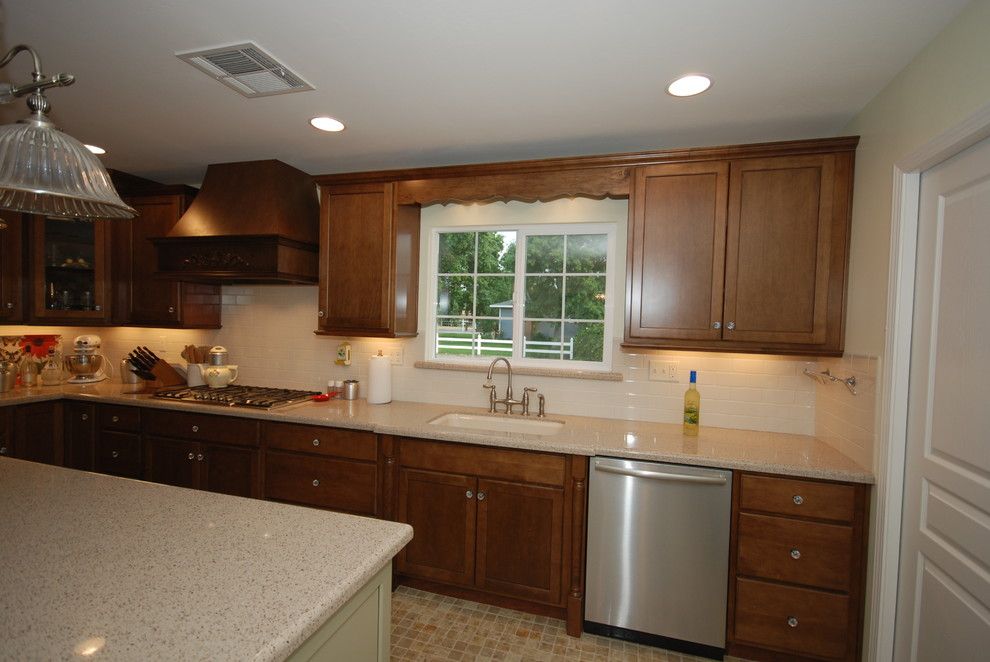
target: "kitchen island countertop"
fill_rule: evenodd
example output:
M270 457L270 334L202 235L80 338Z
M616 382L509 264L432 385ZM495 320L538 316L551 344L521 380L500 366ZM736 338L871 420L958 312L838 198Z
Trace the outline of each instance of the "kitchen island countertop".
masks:
M566 423L558 433L543 436L493 431L461 429L431 425L430 421L446 413L459 412L487 415L486 410L461 406L399 401L384 405L370 405L363 399L304 403L267 411L236 407L213 406L121 393L121 384L105 383L84 386L68 385L15 390L0 395L0 406L66 398L173 410L372 431L378 433L502 447L590 456L599 455L761 472L781 475L873 484L873 473L814 436L702 426L698 437L683 436L680 424L673 424L550 414L546 418Z
M408 525L288 505L123 479L0 457L0 659L78 659L97 654L117 659L283 660L295 650L389 562L413 536Z

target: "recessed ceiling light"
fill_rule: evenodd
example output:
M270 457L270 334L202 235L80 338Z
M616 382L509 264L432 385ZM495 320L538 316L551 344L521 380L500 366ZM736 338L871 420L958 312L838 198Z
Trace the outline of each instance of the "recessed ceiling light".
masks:
M688 74L677 79L668 85L667 90L669 94L679 97L685 97L697 95L707 90L711 85L711 79L705 75L699 74Z
M325 116L321 116L319 117L315 117L310 120L310 124L314 127L320 130L330 132L338 132L344 130L345 126L342 122L331 117Z
M106 153L105 149L94 145L86 144L85 143L85 147L92 153L96 155L102 155Z

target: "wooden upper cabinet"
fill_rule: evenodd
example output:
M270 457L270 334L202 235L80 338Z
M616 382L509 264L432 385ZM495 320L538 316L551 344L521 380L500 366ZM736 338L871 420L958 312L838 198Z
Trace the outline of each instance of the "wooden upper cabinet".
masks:
M157 253L151 238L165 236L179 220L194 196L195 189L184 187L169 187L182 189L170 194L133 196L125 199L139 214L132 221L118 222L114 225L113 246L114 322L138 325L170 326L217 328L220 324L220 289L218 285L186 283L156 277Z
M842 355L853 160L852 150L641 167L635 170L631 194L628 246L626 346L634 346L752 352Z
M709 162L694 164L666 164L640 168L635 172L630 209L629 245L627 271L627 340L667 339L716 340L720 338L725 260L726 212L729 172L727 162Z
M79 325L104 324L111 320L109 263L110 245L109 221L79 221L33 216L30 220L30 255L31 319L49 324L75 324Z
M417 320L419 237L419 205L397 205L396 183L375 183L324 187L322 193L320 240L320 276L318 334L392 337L417 335Z
M23 226L22 214L3 210L0 214L0 220L8 226L4 229L0 229L0 321L7 323L19 322L23 320L23 293L24 283L22 275L23 253L24 247L22 230Z
M832 245L833 191L835 175L835 154L733 161L730 179L728 237L726 249L726 276L724 315L725 338L731 340L776 343L822 344L826 341L827 299Z

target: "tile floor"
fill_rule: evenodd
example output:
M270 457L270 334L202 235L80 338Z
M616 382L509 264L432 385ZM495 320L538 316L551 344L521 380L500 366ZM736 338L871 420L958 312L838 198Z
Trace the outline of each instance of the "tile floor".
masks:
M588 634L578 639L566 635L563 621L434 594L401 586L393 593L392 610L392 662L421 661L478 661L501 660L517 662L543 662L558 661L699 662L704 659Z

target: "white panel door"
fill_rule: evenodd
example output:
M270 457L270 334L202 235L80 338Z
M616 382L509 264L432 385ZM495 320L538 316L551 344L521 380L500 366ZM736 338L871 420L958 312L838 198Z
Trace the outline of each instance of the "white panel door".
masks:
M990 660L990 138L922 174L908 413L907 457L895 637L895 660Z

